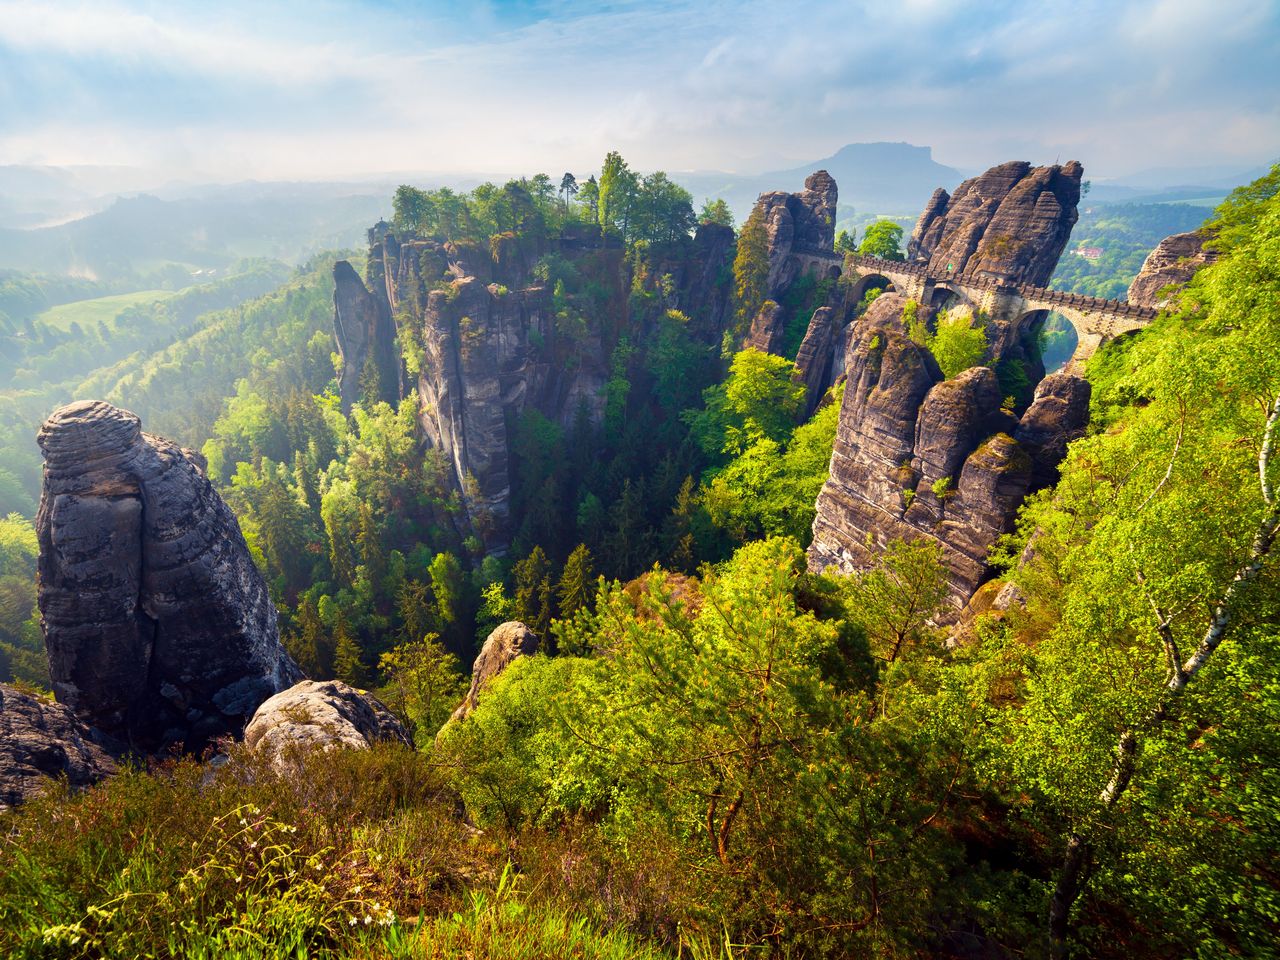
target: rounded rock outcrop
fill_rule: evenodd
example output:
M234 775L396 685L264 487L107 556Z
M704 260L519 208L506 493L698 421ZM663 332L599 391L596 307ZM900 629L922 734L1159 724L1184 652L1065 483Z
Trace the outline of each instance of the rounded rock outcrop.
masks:
M72 788L86 787L116 772L115 762L99 741L98 734L81 722L66 706L24 692L0 683L0 813L36 796L53 779L64 777Z
M474 663L470 687L462 702L446 724L464 720L474 711L484 690L519 657L536 654L540 644L539 636L521 621L510 621L497 626L486 640Z
M398 742L412 747L412 741L403 726L387 708L372 696L343 682L304 680L268 699L259 706L245 730L244 742L252 750L266 753L277 761L295 749L367 749L378 741Z

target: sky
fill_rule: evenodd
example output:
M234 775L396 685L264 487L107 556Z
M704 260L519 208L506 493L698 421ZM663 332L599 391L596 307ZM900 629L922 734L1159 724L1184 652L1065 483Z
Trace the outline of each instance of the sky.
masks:
M317 179L411 172L506 174L589 169L616 148L638 169L764 171L828 156L845 143L888 140L932 146L938 162L979 170L1002 160L1081 160L1093 178L1115 178L1150 167L1255 167L1280 158L1280 0L986 0L875 0L756 2L749 0L475 0L453 3L398 0L241 0L141 2L0 0L0 164L135 165L183 179Z

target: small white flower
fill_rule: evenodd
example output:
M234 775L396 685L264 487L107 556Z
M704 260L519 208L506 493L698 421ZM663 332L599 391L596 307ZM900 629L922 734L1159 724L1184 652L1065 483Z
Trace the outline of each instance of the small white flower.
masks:
M362 885L357 885L353 888L353 892L358 894L362 891L363 887Z
M358 922L357 917L351 916L348 921L350 926L355 926Z
M364 922L367 926L372 923L372 917L367 914L364 917Z
M256 841L249 843L249 849L253 849L257 847L257 843Z
M239 823L243 826L247 826L248 821L244 818L240 818Z

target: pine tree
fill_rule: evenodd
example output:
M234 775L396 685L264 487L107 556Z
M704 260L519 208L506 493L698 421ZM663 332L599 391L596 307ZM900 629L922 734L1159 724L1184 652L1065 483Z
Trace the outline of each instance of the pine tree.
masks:
M357 638L348 621L344 612L339 612L335 629L336 647L334 657L334 672L337 678L357 688L363 688L368 680L367 671L362 659L362 651Z
M739 333L745 333L768 294L768 275L769 271L768 240L761 210L757 207L751 213L739 234L733 268L734 284L735 322Z
M307 676L315 678L329 675L332 664L332 650L328 649L326 632L319 616L315 600L308 595L303 597L297 611L295 628L286 638L287 649Z
M558 586L559 609L561 618L569 618L578 610L589 606L595 591L595 574L592 555L586 544L579 544L571 553L564 567Z
M515 598L515 617L541 636L546 636L553 614L554 592L551 566L541 546L535 546L526 558L516 563L513 569L516 589Z

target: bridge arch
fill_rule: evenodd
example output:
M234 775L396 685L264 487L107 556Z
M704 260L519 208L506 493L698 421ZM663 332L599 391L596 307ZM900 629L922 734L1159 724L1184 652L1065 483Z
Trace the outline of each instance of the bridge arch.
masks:
M978 308L965 290L949 282L943 281L935 281L929 294L928 305L936 312L954 309L958 307L967 307L976 314Z
M890 278L882 274L873 272L860 272L850 287L850 298L855 305L860 303L870 289L878 287L885 292L898 292L898 288Z
M1070 318L1059 310L1038 307L1024 311L1015 322L1015 328L1024 341L1034 344L1046 374L1059 372L1069 367L1080 348L1082 326L1079 320Z

